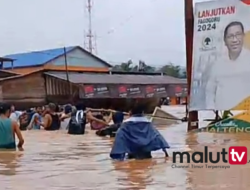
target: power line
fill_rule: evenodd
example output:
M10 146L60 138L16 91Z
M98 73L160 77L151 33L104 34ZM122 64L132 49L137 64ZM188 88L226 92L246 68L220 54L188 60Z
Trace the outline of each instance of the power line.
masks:
M129 16L117 25L118 26L112 29L109 29L104 35L100 36L96 37L98 38L102 38L106 36L105 35L109 35L115 33L118 28L122 27L130 21L136 16L139 14L142 14L140 13L142 12L138 11L134 13ZM156 0L149 0L153 2L158 1Z

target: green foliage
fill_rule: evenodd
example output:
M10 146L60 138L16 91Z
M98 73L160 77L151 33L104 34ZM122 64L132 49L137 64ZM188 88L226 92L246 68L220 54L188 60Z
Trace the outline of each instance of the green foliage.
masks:
M141 61L140 60L138 65L134 64L132 60L127 61L129 62L124 62L119 65L115 65L113 68L113 71L133 72L144 72L148 73L161 72L167 75L172 76L178 78L186 78L186 71L183 71L183 70L180 66L170 63L164 66L159 69L156 69L155 67L148 65L145 62Z
M171 63L169 64L164 66L159 70L162 72L166 74L167 75L175 77L179 77L180 75L180 68L181 70L180 66L175 66Z

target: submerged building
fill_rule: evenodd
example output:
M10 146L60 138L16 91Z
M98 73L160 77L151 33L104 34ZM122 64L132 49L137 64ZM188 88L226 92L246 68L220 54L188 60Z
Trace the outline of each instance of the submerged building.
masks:
M143 99L143 101L150 102L156 106L157 102L160 98L170 97L172 103L176 104L181 97L185 96L186 81L158 73L148 73L134 72L130 73L126 72L112 72L112 65L85 50L77 45L72 47L60 48L48 50L16 54L4 56L5 61L2 65L2 69L0 73L0 100L10 102L21 108L28 106L44 105L49 102L53 102L61 104L70 103L75 103L79 101L83 101L87 104L91 104L91 107L97 105L97 107L108 107L112 104L121 104L125 106L129 105L130 100L138 98Z

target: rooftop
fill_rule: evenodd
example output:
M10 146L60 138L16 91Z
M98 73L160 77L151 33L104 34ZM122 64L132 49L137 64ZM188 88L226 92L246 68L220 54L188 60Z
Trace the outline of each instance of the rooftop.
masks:
M15 60L13 59L4 57L0 57L0 62L11 62ZM11 65L11 64L10 63L10 65Z
M63 48L49 49L50 50L35 51L23 53L13 54L4 56L5 59L14 59L15 61L13 63L14 68L22 68L29 67L42 66L51 61L63 55L64 55L64 50L64 46ZM112 66L108 64L108 63L92 54L87 51L79 46L71 46L65 48L66 49L66 53L68 53L71 51L72 51L77 48L81 49L84 52L101 62L109 67L113 67ZM7 63L5 64L4 64L3 68L7 69L12 68L12 67L11 63Z
M69 81L76 84L186 84L186 82L180 79L169 76L163 75L137 75L113 74L96 74L78 73L74 73L70 72L69 75ZM64 72L45 72L45 74L53 77L58 78L65 80L67 80L66 73Z
M23 53L13 54L4 56L4 58L15 59L14 64L13 63L14 68L28 67L33 66L41 66L50 61L64 54L64 48L55 48L57 49L52 49L40 51L36 51ZM7 63L2 67L6 69L11 68L11 63ZM66 50L66 52L70 51L75 47L67 47Z

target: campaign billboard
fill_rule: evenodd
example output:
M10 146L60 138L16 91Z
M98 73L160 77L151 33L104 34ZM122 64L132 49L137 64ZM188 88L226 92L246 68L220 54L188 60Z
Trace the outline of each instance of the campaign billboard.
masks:
M214 1L195 3L194 19L194 31L192 76L190 98L190 110L242 110L250 108L249 100L250 100L250 44L250 5L249 0L236 1L234 0L220 0Z

